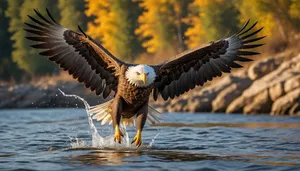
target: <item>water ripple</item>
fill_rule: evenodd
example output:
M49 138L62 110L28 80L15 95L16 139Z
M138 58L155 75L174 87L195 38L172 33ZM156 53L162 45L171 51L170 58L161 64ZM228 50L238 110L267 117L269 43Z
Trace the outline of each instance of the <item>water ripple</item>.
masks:
M145 127L143 134L144 145L140 148L128 147L115 148L115 144L111 138L112 130L111 126L103 126L95 123L102 137L107 137L109 147L98 148L93 146L91 130L84 110L64 109L20 110L0 111L0 170L109 170L218 170L239 170L243 171L258 170L300 170L300 151L299 147L300 139L300 119L293 117L283 117L277 120L266 116L214 115L208 114L190 115L174 114L170 115L166 114L163 121L159 124ZM128 142L135 135L135 128L128 128Z

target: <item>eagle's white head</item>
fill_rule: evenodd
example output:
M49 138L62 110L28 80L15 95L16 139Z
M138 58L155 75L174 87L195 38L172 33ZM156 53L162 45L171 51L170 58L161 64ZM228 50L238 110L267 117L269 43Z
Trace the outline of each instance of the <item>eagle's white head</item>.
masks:
M153 83L155 79L156 75L156 74L153 68L147 65L139 64L141 65L132 66L128 67L127 71L125 72L125 76L128 81L133 85L137 86L138 87L146 87Z

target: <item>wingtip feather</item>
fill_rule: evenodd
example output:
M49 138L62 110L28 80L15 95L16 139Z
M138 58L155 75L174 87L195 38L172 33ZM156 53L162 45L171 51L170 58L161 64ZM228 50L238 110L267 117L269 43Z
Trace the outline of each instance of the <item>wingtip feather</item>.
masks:
M79 31L80 30L85 37L88 38L88 37L85 33L78 24Z
M46 11L51 20L56 24L59 25L52 16L49 10L48 9L47 7L46 10Z

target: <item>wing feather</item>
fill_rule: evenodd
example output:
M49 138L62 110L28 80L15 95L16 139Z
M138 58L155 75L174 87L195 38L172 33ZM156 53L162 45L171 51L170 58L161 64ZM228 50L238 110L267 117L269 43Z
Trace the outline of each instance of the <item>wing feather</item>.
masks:
M158 65L153 65L157 74L157 77L154 84L154 99L156 100L160 93L164 100L171 99L182 94L199 85L203 85L204 83L213 79L214 77L221 76L223 72L227 73L231 72L231 68L238 68L243 67L235 61L247 62L253 60L247 57L260 54L258 52L250 51L254 48L260 47L265 44L249 44L255 42L256 42L264 38L265 36L262 37L252 38L263 29L263 27L251 32L258 22L256 22L248 28L249 19L240 31L228 38L214 42L208 46L195 48L195 49L184 52L181 54L170 60Z
M44 17L38 10L34 9L37 16L36 18L28 15L28 17L32 20L34 24L26 23L25 24L28 28L23 29L31 35L26 37L26 38L38 43L30 46L34 48L44 50L38 54L46 57L57 64L71 75L80 82L84 82L85 86L93 91L98 95L102 94L105 99L109 95L111 91L116 91L118 79L118 75L120 75L120 66L125 63L116 58L103 47L97 43L84 33L82 29L79 27L81 34L63 27L56 22L47 9L48 18Z

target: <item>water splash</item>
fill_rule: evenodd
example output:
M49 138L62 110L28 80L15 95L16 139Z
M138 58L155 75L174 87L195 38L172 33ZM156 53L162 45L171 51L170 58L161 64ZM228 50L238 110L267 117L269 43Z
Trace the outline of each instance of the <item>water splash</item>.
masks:
M76 95L71 94L65 94L62 90L58 89L64 97L72 97L79 100L84 103L86 114L87 112L89 126L90 126L92 137L92 147L99 148L121 149L136 149L137 147L133 144L130 142L128 133L125 126L121 125L120 128L124 135L122 139L122 143L120 144L115 142L114 139L113 135L105 136L107 137L102 137L99 133L93 122L93 120L89 114L88 113L91 107L87 102L87 101L80 97ZM88 147L87 143L84 141L77 138L71 138L72 142L71 143L72 148L83 148ZM150 148L153 146L155 140L159 134L159 132L152 140L148 146L145 147Z
M148 147L152 147L152 146L154 143L156 138L158 137L159 133L158 133L153 137L155 138L152 138L151 142L150 142Z
M77 137L75 138L70 137L71 141L71 148L73 149L80 148L84 148L89 147L87 143L85 141L78 138Z

